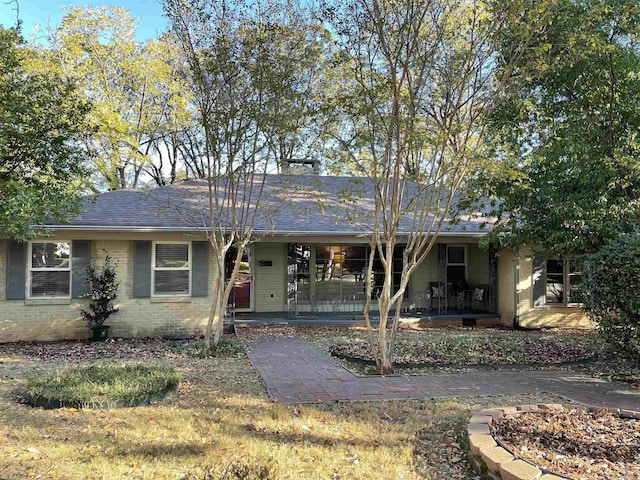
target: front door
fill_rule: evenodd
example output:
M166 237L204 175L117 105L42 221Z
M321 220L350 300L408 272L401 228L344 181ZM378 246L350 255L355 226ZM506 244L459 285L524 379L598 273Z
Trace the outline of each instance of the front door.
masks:
M250 246L244 249L240 262L239 272L229 299L229 303L234 304L236 311L253 311L252 292L252 256ZM225 275L227 282L232 273L237 253L237 249L233 246L227 253L225 261Z

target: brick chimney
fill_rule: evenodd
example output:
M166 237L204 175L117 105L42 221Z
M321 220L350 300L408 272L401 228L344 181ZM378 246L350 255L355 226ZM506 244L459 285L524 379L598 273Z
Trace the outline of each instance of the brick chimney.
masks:
M320 175L320 160L298 159L285 159L283 166L282 173L286 175Z

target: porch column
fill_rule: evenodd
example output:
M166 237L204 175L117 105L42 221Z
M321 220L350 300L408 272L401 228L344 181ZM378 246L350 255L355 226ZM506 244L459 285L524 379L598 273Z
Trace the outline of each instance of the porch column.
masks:
M438 243L438 255L437 276L437 280L440 288L446 288L447 280L447 247L446 243Z
M290 318L295 317L297 313L297 266L296 249L297 245L294 243L289 243L287 246L287 310Z
M488 257L489 289L487 301L487 310L492 313L497 312L497 293L498 289L497 278L497 247L492 243L490 243L488 251Z

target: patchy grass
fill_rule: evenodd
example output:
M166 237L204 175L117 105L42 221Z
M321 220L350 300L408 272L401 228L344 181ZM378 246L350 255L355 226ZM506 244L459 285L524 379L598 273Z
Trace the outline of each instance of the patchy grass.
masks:
M221 357L226 358L243 356L245 352L244 346L241 340L234 336L227 335L221 338L219 343L216 345L211 345L209 352L205 355L204 341L199 340L195 341L183 342L173 347L175 351L194 358L217 357Z
M61 406L81 408L116 406L116 407L133 406L140 402L175 389L180 381L180 374L172 367L156 365L149 366L138 363L128 363L121 365L115 365L103 363L92 363L87 365L68 367L50 372L29 377L17 393L20 400L31 405L57 408Z
M100 346L72 344L33 346L35 353L27 355L28 345L16 349L21 355L14 354L10 345L0 349L0 478L103 479L186 479L202 480L242 478L243 471L251 478L298 479L478 479L470 469L464 451L465 427L470 414L483 407L559 401L547 395L392 402L287 406L275 404L267 397L261 383L245 357L199 359L176 353L173 343L151 342L116 342ZM178 393L161 402L142 407L115 410L37 409L14 403L10 393L33 369L54 370L69 362L84 364L95 356L97 347L103 355L123 362L142 357L149 366L161 360L183 374Z
M620 381L628 383L636 389L640 389L640 359L636 361L620 357L610 352L606 352L599 356L596 361L583 365L576 366L575 369L581 371L590 375L602 378L608 380Z

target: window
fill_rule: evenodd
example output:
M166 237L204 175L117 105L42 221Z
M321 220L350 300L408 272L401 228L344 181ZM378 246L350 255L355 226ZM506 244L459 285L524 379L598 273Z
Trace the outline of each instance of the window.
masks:
M28 298L70 298L71 294L71 242L63 241L56 242L29 242L29 257Z
M466 284L466 246L451 246L447 245L447 282L456 285Z
M190 295L191 273L191 244L186 242L158 243L154 242L153 246L152 271L152 292L154 296L186 296Z
M369 247L358 245L341 246L321 245L316 247L316 264L315 283L316 297L318 301L363 300L366 292L366 282L367 264L369 260ZM392 284L394 293L399 288L402 269L402 254L404 246L396 246L393 255L392 273L393 277ZM373 296L379 295L382 289L384 278L384 271L383 266L376 252L373 264Z
M310 301L311 293L311 279L310 275L311 251L310 245L292 244L291 242L288 246L288 290L291 298L295 298L299 300Z
M582 259L576 259L561 260L553 259L547 259L545 266L545 303L551 305L559 305L576 304L582 302L581 285L583 276L582 271Z

